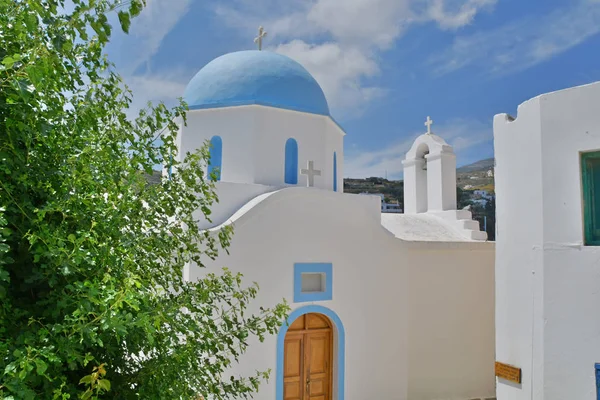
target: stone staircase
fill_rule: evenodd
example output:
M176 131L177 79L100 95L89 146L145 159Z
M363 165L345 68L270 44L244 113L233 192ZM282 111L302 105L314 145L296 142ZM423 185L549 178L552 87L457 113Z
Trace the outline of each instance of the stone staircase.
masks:
M462 235L471 240L479 241L483 241L487 240L487 232L480 231L479 222L472 219L472 213L468 210L451 210L447 211L437 211L439 212L432 211L427 214L433 215L451 223Z

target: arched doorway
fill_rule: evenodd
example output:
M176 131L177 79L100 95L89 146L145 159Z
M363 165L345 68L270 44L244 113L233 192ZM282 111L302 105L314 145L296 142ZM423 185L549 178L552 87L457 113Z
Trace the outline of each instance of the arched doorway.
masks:
M309 313L298 316L289 326L285 335L284 346L283 379L283 400L333 400L333 384L332 380L333 362L333 325L327 316L319 313Z

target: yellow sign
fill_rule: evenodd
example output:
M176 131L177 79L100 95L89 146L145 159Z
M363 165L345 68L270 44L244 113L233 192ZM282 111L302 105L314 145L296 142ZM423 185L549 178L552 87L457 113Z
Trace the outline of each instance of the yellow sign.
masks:
M513 382L521 384L521 369L510 365L499 362L495 362L495 375L500 378Z

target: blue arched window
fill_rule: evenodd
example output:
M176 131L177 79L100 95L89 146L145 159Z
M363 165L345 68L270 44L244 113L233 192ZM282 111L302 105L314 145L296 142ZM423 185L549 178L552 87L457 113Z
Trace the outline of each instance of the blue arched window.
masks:
M336 192L337 192L337 156L336 152L334 152L333 157L333 191Z
M286 141L285 148L285 177L284 182L288 184L298 184L298 146L296 140L291 138Z
M208 166L208 174L215 172L217 177L217 181L220 181L222 172L222 140L220 136L213 136L210 141L210 151L209 149L210 158Z

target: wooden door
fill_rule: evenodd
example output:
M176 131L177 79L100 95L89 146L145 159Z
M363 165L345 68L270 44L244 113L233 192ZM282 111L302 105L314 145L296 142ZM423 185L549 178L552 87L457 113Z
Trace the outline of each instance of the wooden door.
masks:
M284 400L303 400L303 391L302 389L304 373L304 364L303 360L304 356L304 338L303 334L293 333L287 332L284 344Z
M331 332L318 332L314 333L309 333L305 334L306 350L308 361L306 367L306 386L307 392L305 395L305 400L329 400L331 391L330 388L330 376L329 372L330 356L330 342Z
M307 314L300 317L290 325L284 341L284 400L332 400L332 329L328 319L324 316L319 314Z

